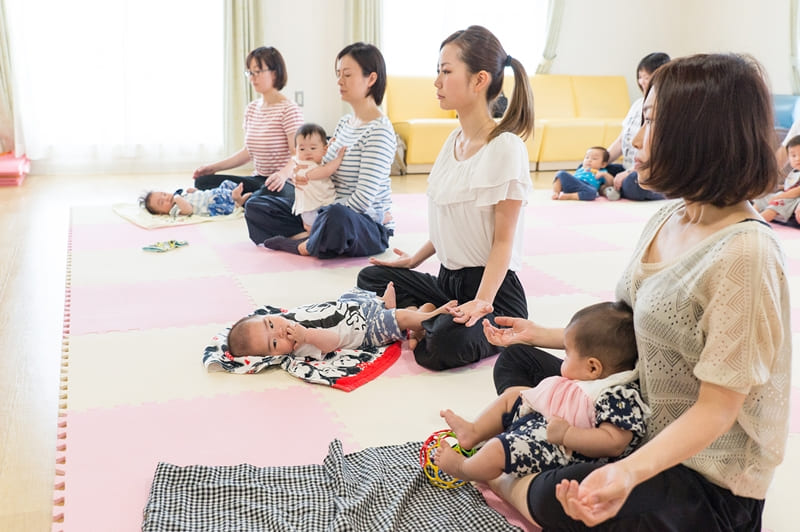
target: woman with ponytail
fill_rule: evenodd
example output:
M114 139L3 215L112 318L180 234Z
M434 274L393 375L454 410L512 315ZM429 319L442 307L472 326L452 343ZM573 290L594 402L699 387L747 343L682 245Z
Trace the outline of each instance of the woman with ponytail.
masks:
M430 240L412 255L398 249L394 260L369 259L372 265L359 272L358 286L381 294L390 281L394 284L398 307L419 306L429 301L437 307L457 299L458 305L424 323L425 335L415 347L415 358L420 365L436 371L466 365L496 353L498 348L488 343L478 322L485 317L493 322L495 316L527 317L526 295L516 273L521 268L525 204L532 188L527 151L523 141L534 130L533 99L527 74L522 64L507 54L496 37L482 26L471 26L449 36L440 46L436 92L441 108L458 112L459 125L446 141L430 173L427 192ZM503 85L504 71L509 66L513 71L515 82L507 110L498 124L492 117L491 108ZM441 264L438 277L413 270L434 253Z

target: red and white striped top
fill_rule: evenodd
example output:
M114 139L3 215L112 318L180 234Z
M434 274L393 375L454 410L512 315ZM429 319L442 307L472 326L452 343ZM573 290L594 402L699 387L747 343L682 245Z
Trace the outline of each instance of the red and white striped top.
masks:
M287 135L293 135L303 122L303 112L297 104L287 99L265 106L261 97L248 105L244 116L245 146L254 165L254 175L267 177L284 167L291 157L291 151L288 142Z

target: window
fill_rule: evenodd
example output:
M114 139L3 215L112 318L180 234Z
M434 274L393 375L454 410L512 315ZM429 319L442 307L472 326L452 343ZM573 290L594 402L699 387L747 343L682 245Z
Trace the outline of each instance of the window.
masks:
M6 0L15 84L15 93L26 151L42 173L70 170L123 171L184 169L191 160L195 163L220 157L223 143L223 8L221 0L69 0Z
M506 52L521 61L529 75L533 75L541 58L546 35L548 0L509 0L494 3L483 0L411 0L397 1L387 0L383 6L383 51L387 64L388 73L392 75L435 75L439 48L443 40L453 32L475 24L485 26L499 39Z

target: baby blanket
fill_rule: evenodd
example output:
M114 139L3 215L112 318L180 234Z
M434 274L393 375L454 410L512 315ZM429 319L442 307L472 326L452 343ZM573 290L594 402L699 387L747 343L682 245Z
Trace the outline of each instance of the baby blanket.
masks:
M270 356L232 357L227 351L227 338L229 327L213 337L211 343L204 348L203 363L208 371L226 371L231 373L250 374L259 372L266 368L278 366L293 376L314 384L321 384L345 391L351 391L375 378L397 361L401 353L401 341L383 348L351 349L341 349L329 354L321 360L286 355L280 356ZM253 313L272 314L283 313L282 309L265 304Z
M244 211L241 207L237 207L232 214L221 216L205 216L179 215L174 218L168 215L155 215L151 214L137 204L121 203L112 204L112 210L118 215L124 219L136 225L145 229L151 229L216 221L230 220L243 217Z

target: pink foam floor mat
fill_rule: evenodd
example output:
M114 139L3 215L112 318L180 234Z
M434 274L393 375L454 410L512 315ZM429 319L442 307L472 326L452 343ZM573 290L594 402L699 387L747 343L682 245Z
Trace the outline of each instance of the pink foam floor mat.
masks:
M331 298L355 285L357 272L368 263L368 258L320 260L259 248L249 241L244 219L147 231L123 221L109 207L107 211L93 207L74 207L70 232L62 365L62 391L52 530L139 530L154 470L159 460L180 465L292 465L320 463L333 439L341 440L347 453L374 446L425 440L432 432L446 427L438 412L449 407L466 417L474 417L496 396L491 375L496 356L449 372L432 372L418 366L405 343L397 361L371 381L349 392L303 382L276 368L253 375L207 373L202 365L202 349L216 332L265 303L286 307ZM530 318L544 325L560 326L580 306L612 297L616 275L623 268L636 240L603 237L603 229L640 227L660 205L607 200L566 204L550 200L547 191L535 191L526 209L526 242L520 278L527 292ZM397 234L381 258L390 259L395 246L412 253L427 240L426 201L423 194L396 195ZM792 505L789 469L779 469L765 512L765 527L780 531L781 505ZM800 289L800 230L780 227L775 230L785 239L791 285ZM788 467L800 463L800 388L794 381ZM140 250L143 244L173 238L187 241L189 246L158 255ZM515 524L522 525L521 517L487 493L488 502ZM439 265L433 257L418 269L436 275ZM593 280L586 276L588 267L601 269ZM794 312L792 331L800 334L800 324Z

